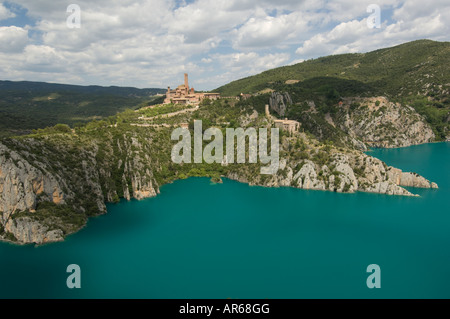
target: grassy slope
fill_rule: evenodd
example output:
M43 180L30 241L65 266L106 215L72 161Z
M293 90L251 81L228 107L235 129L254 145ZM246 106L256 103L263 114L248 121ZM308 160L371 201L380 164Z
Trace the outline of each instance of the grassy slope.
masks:
M334 89L337 96L370 96L385 95L397 101L412 105L420 114L424 115L435 131L438 139L444 139L449 132L450 100L448 92L450 88L450 42L438 42L427 40L419 40L393 47L362 54L347 54L324 57L289 66L282 67L266 71L260 74L232 82L215 90L227 96L236 95L242 92L247 93L256 93L267 88L293 93L303 99L329 95ZM285 84L289 80L297 80L301 82L294 84Z
M232 82L216 90L225 95L236 95L242 92L247 93L255 93L270 86L270 82L284 82L288 80L303 80L324 76L359 81L372 84L391 93L407 85L411 90L415 86L414 82L425 74L433 74L438 82L448 83L450 79L449 67L450 57L450 42L436 42L428 40L418 40L390 48L378 50L363 54L346 54L330 56L307 61L291 66L286 66L266 71L260 74Z

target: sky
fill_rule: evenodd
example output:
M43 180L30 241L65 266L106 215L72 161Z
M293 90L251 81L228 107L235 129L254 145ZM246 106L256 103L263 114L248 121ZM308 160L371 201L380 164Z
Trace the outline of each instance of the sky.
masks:
M212 90L229 82L280 66L295 64L313 58L334 54L366 52L419 39L450 41L450 0L444 0L367 0L340 0L336 1L316 0L135 0L24 0L0 1L0 80L23 80L84 85L129 86L142 88L176 86L184 82L183 73L189 73L190 86L198 90ZM380 7L380 28L369 28L367 21L374 12L366 10L371 3ZM76 12L67 8L72 4L78 5L80 21L76 19Z

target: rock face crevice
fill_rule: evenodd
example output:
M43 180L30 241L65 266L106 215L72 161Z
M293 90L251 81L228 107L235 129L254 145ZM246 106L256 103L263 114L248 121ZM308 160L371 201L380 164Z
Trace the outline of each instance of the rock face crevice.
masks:
M292 104L292 100L288 92L282 93L276 92L272 92L271 96L269 100L270 109L274 111L280 115L278 116L284 117L286 114L288 107L288 106Z

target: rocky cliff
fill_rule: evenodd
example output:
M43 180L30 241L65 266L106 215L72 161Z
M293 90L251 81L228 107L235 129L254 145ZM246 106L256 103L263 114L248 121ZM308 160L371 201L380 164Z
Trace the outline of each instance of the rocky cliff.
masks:
M292 100L288 92L281 93L279 92L272 92L272 93L269 99L269 103L270 109L278 114L279 116L284 117L286 114L289 105L292 104Z
M7 140L8 146L0 143L0 238L23 243L35 243L39 244L63 240L65 236L78 230L85 225L88 217L106 213L105 202L118 201L120 197L141 199L154 196L159 192L158 185L149 166L151 159L145 152L145 146L134 137L125 135L117 139L111 138L107 144L98 145L93 142L80 149L76 146L80 141L75 137L69 142L40 139Z
M303 130L310 132L321 141L330 140L345 146L362 150L367 150L371 147L379 147L388 148L401 147L432 142L436 139L435 133L425 118L409 105L391 101L387 98L382 96L376 97L349 97L339 98L335 101L331 100L298 100L286 110L283 106L284 104L280 102L274 110L278 113L277 108L284 110L288 118L297 120L302 123ZM274 91L271 96L276 96L278 100L284 101L283 96Z
M337 151L332 153L326 164L315 162L310 159L303 159L299 160L294 157L289 157L280 161L280 168L277 174L268 176L260 175L255 177L254 173L242 167L236 170L231 169L227 177L241 182L270 187L288 186L305 189L352 193L358 191L394 195L416 196L401 186L425 188L438 188L438 185L415 173L405 172L401 170L387 165L378 159L359 152L341 153Z
M392 102L384 96L369 98L344 98L343 101L334 117L334 121L337 126L352 137L362 140L367 146L388 148L401 147L432 142L435 138L433 131L424 118L420 115L410 106Z
M353 192L360 191L396 195L414 195L401 186L437 188L437 185L414 173L408 173L392 167L354 148L339 147L330 142L319 140L307 133L282 134L280 141L280 167L275 175L260 175L261 164L174 164L171 160L171 151L174 143L171 139L172 128L201 117L213 125L226 125L231 115L246 127L271 127L270 120L253 108L225 107L213 104L191 112L153 121L164 121L164 126L151 126L139 118L139 114L131 111L108 122L96 122L69 132L61 133L53 129L25 137L5 139L0 144L0 239L23 243L34 243L39 244L63 240L68 235L85 226L88 217L106 213L105 202L116 202L121 199L141 199L158 195L160 186L177 179L192 176L209 176L216 180L223 176L253 185L261 185L270 187L287 186L305 189L325 190L339 192ZM358 131L352 126L355 141L359 140ZM312 109L314 105L310 103L308 108Z

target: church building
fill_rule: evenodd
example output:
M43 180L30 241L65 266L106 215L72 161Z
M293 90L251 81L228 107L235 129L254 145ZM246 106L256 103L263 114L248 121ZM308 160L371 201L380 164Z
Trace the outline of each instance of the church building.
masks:
M216 100L220 98L220 93L196 93L193 87L189 88L188 75L186 72L184 75L184 84L180 85L173 91L169 86L166 95L166 99L164 100L164 104L171 104L169 103L178 104L196 104L200 103L203 99L208 98L212 100Z

